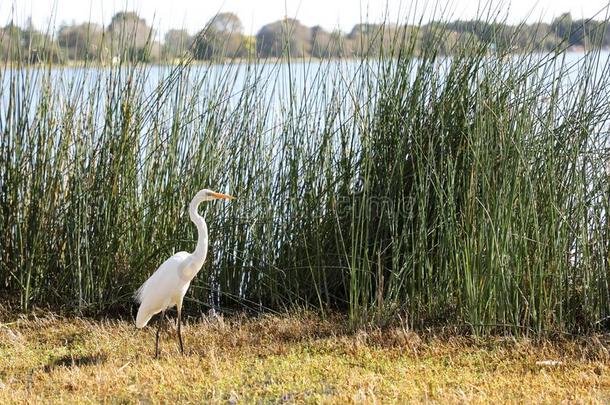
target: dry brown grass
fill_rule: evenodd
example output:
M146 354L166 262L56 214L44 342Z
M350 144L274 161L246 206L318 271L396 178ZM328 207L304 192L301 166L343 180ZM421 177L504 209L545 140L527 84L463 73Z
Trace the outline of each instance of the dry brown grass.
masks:
M154 326L138 332L130 322L112 320L98 321L45 314L38 317L5 318L0 325L0 403L138 403L200 403L204 402L241 403L384 403L393 402L484 403L529 402L556 403L561 402L606 403L610 402L610 373L607 337L601 336L556 342L535 344L530 341L498 338L480 340L463 337L439 337L418 334L399 328L349 333L342 318L322 320L312 315L270 316L258 318L219 319L188 324L184 329L186 356L179 355L173 329L163 335L161 360L153 360ZM544 366L536 363L545 360L561 361L560 365Z

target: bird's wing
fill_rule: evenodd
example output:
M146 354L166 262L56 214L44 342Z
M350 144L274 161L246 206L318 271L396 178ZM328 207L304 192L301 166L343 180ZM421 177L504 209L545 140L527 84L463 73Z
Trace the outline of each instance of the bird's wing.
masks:
M176 275L177 275L177 269L184 265L187 260L191 255L190 253L182 251L183 252L178 252L169 258L163 263L159 267L139 288L135 293L134 297L137 302L142 303L143 299L148 295L147 291L153 286L158 286L163 283L163 279Z

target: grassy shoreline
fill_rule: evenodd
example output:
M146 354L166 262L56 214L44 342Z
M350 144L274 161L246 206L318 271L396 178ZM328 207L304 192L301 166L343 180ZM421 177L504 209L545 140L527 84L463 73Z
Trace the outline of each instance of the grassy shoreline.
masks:
M331 61L344 62L352 62L357 63L362 61L362 57L328 57L322 58L310 56L306 57L292 57L288 58L284 57L229 58L221 60L209 60L185 59L170 61L138 62L136 65L154 67L176 67L188 65L189 66L207 66L242 65L258 65L263 64L274 65L279 64L310 63L314 62L323 63ZM7 61L3 65L8 68L38 67L69 68L110 68L118 66L127 66L130 64L124 63L114 64L110 62L101 62L78 60L71 60L63 63L54 62L50 64L44 62L28 64L21 62L15 62ZM591 49L573 46L565 49L565 54L577 54L583 56L588 53L593 52L610 52L610 47L602 47ZM518 56L524 54L520 52L514 52L513 55ZM548 53L540 51L538 54L543 56ZM452 55L444 55L449 58Z
M344 317L333 317L323 320L310 314L296 314L255 318L217 318L188 324L184 330L187 352L184 358L178 354L173 328L162 334L160 360L153 360L154 325L138 332L131 322L112 320L94 320L43 313L36 315L5 317L0 331L0 403L94 403L98 402L145 403L173 402L194 403L203 401L215 403L361 403L410 401L454 403L529 402L546 403L571 402L606 403L610 398L609 335L550 341L507 338L475 338L413 332L400 327L362 330L352 333ZM553 366L539 364L548 360L560 362Z

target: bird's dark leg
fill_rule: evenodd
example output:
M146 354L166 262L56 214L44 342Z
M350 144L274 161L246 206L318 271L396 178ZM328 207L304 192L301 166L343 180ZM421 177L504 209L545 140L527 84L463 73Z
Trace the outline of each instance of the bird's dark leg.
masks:
M163 310L159 319L159 323L156 335L155 354L155 355L156 360L159 356L159 338L161 329L165 316L165 310Z
M183 340L182 341L181 330L181 309L180 305L177 309L177 327L178 333L179 345L181 353L182 354L184 355Z

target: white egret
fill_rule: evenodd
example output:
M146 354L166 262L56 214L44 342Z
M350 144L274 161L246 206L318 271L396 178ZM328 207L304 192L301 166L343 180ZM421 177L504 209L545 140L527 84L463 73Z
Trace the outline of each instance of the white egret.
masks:
M208 249L208 232L207 225L204 219L198 212L198 207L201 202L219 199L234 199L232 196L215 192L204 188L198 192L192 200L189 206L189 215L192 222L196 225L198 232L198 238L197 245L193 253L183 252L178 252L165 261L144 283L137 291L135 296L140 305L136 320L136 328L143 328L155 314L161 312L161 317L157 331L155 349L155 357L159 356L159 336L162 323L165 317L165 311L173 306L177 306L177 321L179 344L181 353L184 353L181 331L181 313L183 298L192 280L202 267L206 258Z

